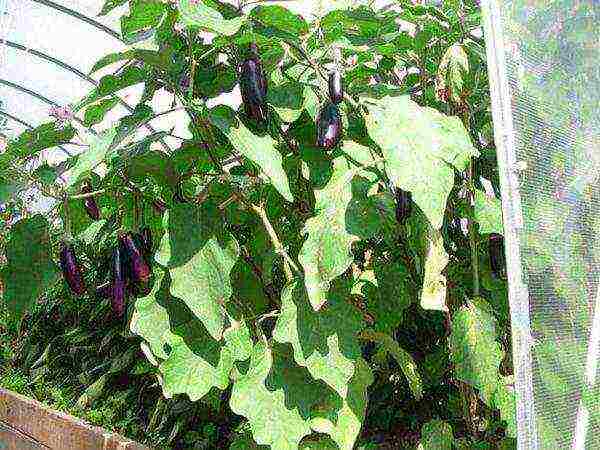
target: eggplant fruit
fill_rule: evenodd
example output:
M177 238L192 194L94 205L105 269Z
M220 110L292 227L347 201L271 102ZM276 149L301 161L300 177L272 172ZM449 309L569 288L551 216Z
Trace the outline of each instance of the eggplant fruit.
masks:
M72 292L76 295L83 295L86 289L81 269L79 264L73 247L65 243L64 243L61 249L60 256L60 265L65 279Z
M490 267L493 275L497 278L504 278L506 275L505 258L504 243L504 239L502 235L495 233L489 235L488 247L490 262Z
M395 190L396 208L395 212L397 221L400 224L404 224L405 222L410 216L412 212L412 197L411 192L396 188Z
M124 260L122 252L118 244L113 250L112 261L111 293L111 304L113 312L116 317L120 317L124 314L125 308L125 296L126 280L124 272Z
M267 82L255 44L251 44L250 48L251 52L250 56L243 61L240 68L240 89L246 115L257 122L265 122L268 112L266 103L267 87Z
M145 258L147 259L151 256L153 247L153 242L151 229L148 227L144 227L137 233L133 237L135 242L138 246Z
M317 118L317 147L325 149L331 149L339 143L342 132L342 123L340 114L337 105L333 103L327 103L321 110Z
M84 206L87 213L89 217L93 220L100 220L100 212L94 197L88 197L84 199ZM92 192L92 188L89 182L85 181L82 185L82 193L87 194Z
M340 72L336 70L329 73L328 82L329 96L332 103L337 104L341 103L344 97L342 79Z
M142 293L146 292L150 283L151 272L150 267L147 263L138 245L130 233L126 233L119 236L120 243L125 251L125 261L129 268L131 276L131 280L135 283Z

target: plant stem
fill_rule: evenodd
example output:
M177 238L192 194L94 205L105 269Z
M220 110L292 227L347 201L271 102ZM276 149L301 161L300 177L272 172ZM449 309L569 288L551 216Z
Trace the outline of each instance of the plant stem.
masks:
M85 199L91 197L92 197L106 193L106 189L101 189L99 190L86 193L78 194L70 196L68 197L72 200L81 199Z
M284 270L287 281L292 281L293 277L292 268L299 273L299 269L287 253L277 235L276 232L269 219L264 208L253 204L251 207L256 214L260 217L272 242L276 252L282 256L284 260Z
M477 298L480 294L479 267L478 249L476 235L475 224L471 216L468 220L469 241L471 250L471 261L473 276L473 295ZM472 206L472 215L474 215L474 205L475 189L473 179L473 160L471 160L469 164L467 175L468 175L469 201Z

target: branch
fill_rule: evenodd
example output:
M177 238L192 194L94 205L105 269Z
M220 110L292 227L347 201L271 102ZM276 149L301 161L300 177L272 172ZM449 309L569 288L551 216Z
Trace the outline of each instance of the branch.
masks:
M84 199L98 195L104 194L106 191L105 189L101 189L99 190L87 193L78 194L70 196L70 199L74 200L79 199Z
M284 269L287 281L293 281L293 275L291 269L292 267L296 272L300 272L297 266L287 253L277 235L275 230L270 222L265 210L262 206L253 205L251 207L254 212L260 217L269 235L276 252L282 256L284 260Z

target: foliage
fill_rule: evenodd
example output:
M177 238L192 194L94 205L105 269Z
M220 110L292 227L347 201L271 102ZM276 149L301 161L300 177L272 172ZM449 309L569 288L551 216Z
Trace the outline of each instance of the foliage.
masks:
M514 402L503 354L509 353L505 280L486 283L487 233L501 231L498 201L479 201L480 177L497 181L494 150L478 139L491 123L482 41L472 34L479 25L479 10L471 0L438 7L399 2L394 8L378 9L365 5L330 7L311 22L281 6L258 2L237 8L220 1L108 1L101 13L128 2L129 10L121 19L122 37L136 47L101 59L93 70L121 62L119 70L102 78L97 88L73 108L96 133L57 123L17 138L0 157L0 192L18 201L20 186L33 187L56 201L47 216L61 218L50 223L39 217L11 219L3 278L11 322L24 328L31 317L25 313L54 282L56 271L49 255L58 253L60 241L48 237L63 234L75 243L89 287L110 280L111 255L124 234L130 243L147 226L153 236L144 258L152 267L151 287L146 291L128 274L128 313L116 322L126 324L143 351L167 399L186 394L190 401L224 399L249 432L232 443L231 448L355 448L362 431L400 429L391 445L422 445L451 447L455 438L494 445L505 438L504 421L513 437ZM51 183L22 169L41 149L77 138L87 147L64 163L66 184ZM328 103L328 72L333 66L341 73L344 95L334 129L343 124L341 142L329 149L317 144L320 112ZM154 118L172 111L152 111L152 98L164 92L188 118L189 138L176 137L171 130L140 138L138 130ZM221 94L231 92L247 58L260 58L265 78L257 70L242 80L245 101L267 108L266 120L250 108L223 106ZM145 92L135 110L107 128L101 125L121 88L142 83ZM102 376L90 382L81 404L92 403L114 374L130 366L130 351L113 356ZM409 192L414 203L410 216L396 221L395 189ZM98 202L102 219L94 221L84 213L83 201L92 195ZM91 292L82 297L106 310L111 301ZM23 291L18 265L36 268ZM468 221L468 240L456 224ZM110 336L111 328L98 327L96 334ZM484 297L496 306L479 310ZM374 413L368 404L387 404ZM124 273L131 261L122 258ZM483 343L472 337L481 331Z

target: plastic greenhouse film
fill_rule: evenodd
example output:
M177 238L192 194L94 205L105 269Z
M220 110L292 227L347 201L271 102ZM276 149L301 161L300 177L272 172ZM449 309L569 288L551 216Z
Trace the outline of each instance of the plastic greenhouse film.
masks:
M598 24L600 17L600 3L596 1L506 1L488 0L482 3L483 8L495 135L500 169L513 341L519 449L585 449L600 448L599 396L596 384L600 341L600 239L600 190L598 183L600 164L600 136L598 125L600 116Z

